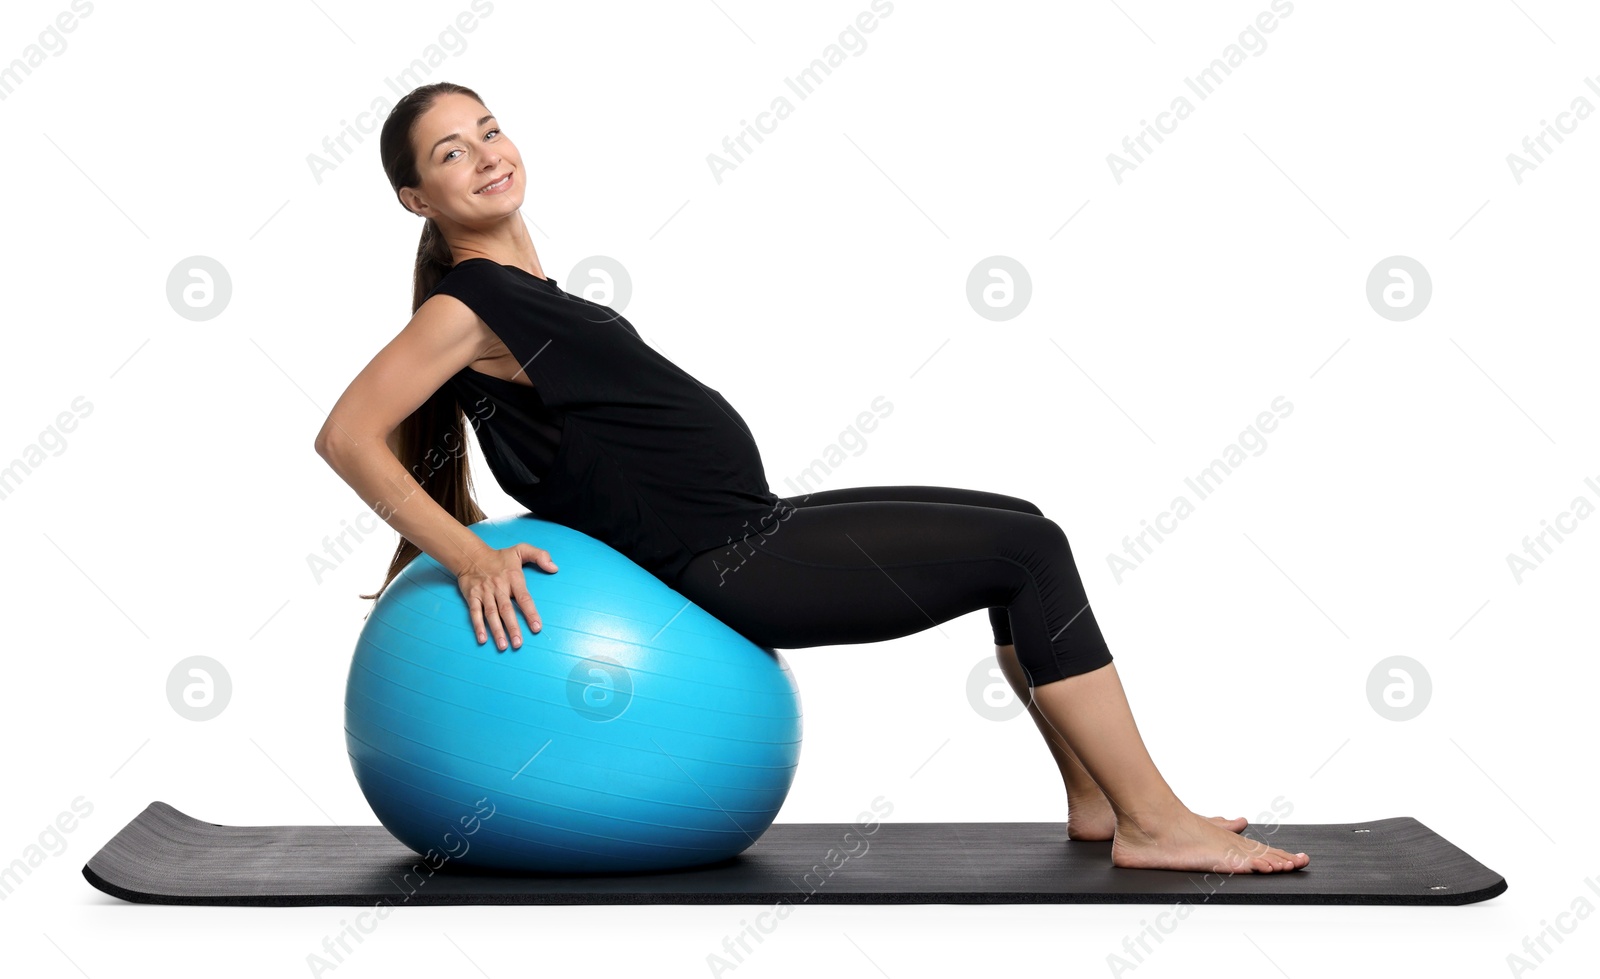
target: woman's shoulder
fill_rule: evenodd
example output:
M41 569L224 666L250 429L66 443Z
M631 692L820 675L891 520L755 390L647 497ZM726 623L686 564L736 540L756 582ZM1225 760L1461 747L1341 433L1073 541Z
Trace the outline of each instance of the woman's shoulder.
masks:
M440 281L451 280L482 279L500 275L504 272L504 267L487 258L479 257L471 257L455 263L446 270Z
M496 291L504 284L503 269L495 263L487 259L475 257L463 260L446 269L428 293L428 297L442 293L461 299L480 296L491 291Z
M463 259L453 264L447 272L449 274L461 270L490 271L497 271L503 269L501 265L486 257L476 256Z

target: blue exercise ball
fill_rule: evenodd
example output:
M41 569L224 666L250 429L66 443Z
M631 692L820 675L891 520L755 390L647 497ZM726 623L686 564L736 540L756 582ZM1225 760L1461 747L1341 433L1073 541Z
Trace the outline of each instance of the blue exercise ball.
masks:
M616 550L577 530L524 515L478 522L469 528L496 550L522 541L550 551L559 570L523 569L543 627L532 633L517 610L524 644L499 651L492 638L479 646L455 577L425 553L414 559L383 591L358 636L344 703L347 748L357 782L379 820L397 839L439 867L447 864L533 873L646 872L697 866L732 858L753 844L771 825L792 784L801 749L802 717L797 684L782 654L749 641Z

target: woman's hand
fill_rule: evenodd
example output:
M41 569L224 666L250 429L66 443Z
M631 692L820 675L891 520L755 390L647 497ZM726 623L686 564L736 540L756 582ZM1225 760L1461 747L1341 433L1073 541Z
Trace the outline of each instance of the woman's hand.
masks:
M551 573L558 570L548 551L522 542L508 548L491 550L486 558L457 576L458 587L467 601L469 614L479 643L485 642L485 617L500 652L506 649L506 632L510 631L512 648L520 648L522 640L512 603L516 601L534 633L540 631L541 623L526 583L522 567L529 561Z

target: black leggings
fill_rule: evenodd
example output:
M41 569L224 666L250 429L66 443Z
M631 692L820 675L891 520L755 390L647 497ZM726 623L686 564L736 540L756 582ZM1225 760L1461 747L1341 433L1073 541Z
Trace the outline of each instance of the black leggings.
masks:
M750 538L696 554L674 584L677 591L759 646L784 649L880 641L905 636L980 608L988 608L996 645L1012 645L1033 687L1103 667L1113 659L1090 607L1064 531L1030 502L1001 494L936 486L889 486L833 489L787 499Z

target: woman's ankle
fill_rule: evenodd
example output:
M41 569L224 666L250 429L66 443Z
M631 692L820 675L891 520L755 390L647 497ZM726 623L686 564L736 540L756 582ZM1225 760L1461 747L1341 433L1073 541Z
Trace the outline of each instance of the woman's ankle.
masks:
M1133 833L1154 838L1164 831L1196 815L1174 796L1169 800L1154 800L1130 807L1115 807L1118 833Z

